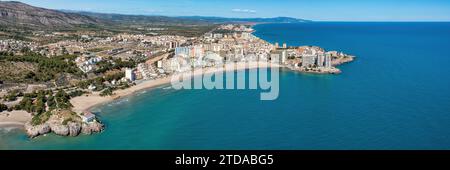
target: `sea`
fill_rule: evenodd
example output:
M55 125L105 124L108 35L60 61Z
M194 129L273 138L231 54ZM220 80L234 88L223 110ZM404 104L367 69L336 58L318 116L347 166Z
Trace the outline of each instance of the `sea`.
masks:
M327 75L307 74L284 70L280 71L280 90L279 99L272 101L260 101L261 90L176 90L167 85L144 91L132 96L95 108L94 111L106 125L106 130L102 133L90 136L64 137L49 135L30 140L21 129L0 129L0 149L52 150L57 149L77 150L81 149L96 150L112 149L127 150L141 149L148 150L172 150L176 149L191 150L327 150L417 150L450 149L450 23L428 22L310 22L312 23L268 24L255 25L255 35L271 43L285 43L289 46L299 46L308 45L319 46L327 50L334 50L357 56L355 61L338 67L344 72L338 75Z

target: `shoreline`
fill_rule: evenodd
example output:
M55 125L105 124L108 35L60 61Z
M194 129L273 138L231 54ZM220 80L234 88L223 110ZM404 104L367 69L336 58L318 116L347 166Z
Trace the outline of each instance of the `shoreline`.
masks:
M4 112L0 112L0 128L11 128L9 127L18 128L24 128L25 123L26 123L32 119L32 115L29 113L25 111L12 111L10 112L6 111Z
M140 91L149 90L165 85L170 85L173 74L166 77L150 80L145 80L136 85L130 87L126 89L117 90L113 92L113 95L109 96L100 96L100 92L95 92L70 99L70 101L73 106L71 110L78 113L82 113L86 111L91 111L95 108L115 101L126 97L134 95ZM190 71L192 78L198 76L202 76L206 74L223 71L227 72L233 70L224 70L225 66L234 65L234 71L243 70L263 68L286 68L293 71L309 74L323 74L325 73L314 71L305 71L294 69L278 63L272 63L269 61L252 61L250 62L236 62L224 64L223 67L212 67L198 68ZM0 112L0 128L5 127L23 127L27 122L31 121L32 115L24 111L14 111L10 112ZM251 34L264 42L274 45L273 44L255 35L256 31L254 26L268 23L258 23L251 25L252 30ZM350 58L349 60L339 61L333 65L339 65L353 61L354 58ZM13 115L11 119L3 118L5 114ZM331 74L339 74L340 70L336 68L337 72ZM29 115L24 118L23 113ZM188 72L182 72L177 74L184 74ZM17 114L18 112L22 112L21 114ZM5 117L11 117L10 115Z
M171 83L172 75L158 79L152 80L148 80L136 85L126 89L120 90L115 91L112 96L100 96L98 92L82 96L76 97L70 100L73 106L72 110L75 112L79 112L90 111L96 107L112 102L125 97L131 96L143 90L150 90L156 88L160 86L169 84ZM234 71L253 69L262 68L281 68L282 66L278 64L265 62L241 62L237 63L229 63L225 65L234 65ZM192 75L193 77L198 76L204 76L202 75L223 71L232 71L230 70L225 70L224 67L210 67L208 68L203 68L202 72L196 72L200 69L193 70L194 73ZM186 72L184 72L177 74L182 74ZM260 64L263 63L263 65Z

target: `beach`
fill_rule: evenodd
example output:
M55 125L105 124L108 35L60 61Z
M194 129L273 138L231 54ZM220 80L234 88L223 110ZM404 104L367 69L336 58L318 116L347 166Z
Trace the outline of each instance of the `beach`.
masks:
M103 96L105 97L100 96L98 92L77 97L70 99L73 106L73 111L80 113L86 111L88 111L94 107L103 104L111 102L117 99L131 95L139 91L152 88L171 83L171 76L153 80L145 81L129 88L115 91L112 96ZM241 62L237 63L228 63L225 67L232 67L234 64L234 70L240 70L260 68L265 68L269 67L274 68L282 67L278 64L274 63L269 64L265 62ZM203 74L207 74L216 72L225 71L224 67L210 67L208 68L203 68L201 72L194 70L192 76L199 76Z
M99 92L88 94L73 98L70 101L73 106L72 110L77 113L81 113L85 111L88 111L94 107L103 104L111 102L117 99L131 95L139 91L149 89L163 85L171 83L172 76L168 76L166 77L153 80L148 80L126 89L120 90L115 91L112 96L100 96ZM22 128L24 124L32 119L32 115L25 111L16 111L6 112L0 112L0 128L5 127L17 127ZM273 67L280 67L280 65L272 63L270 64L254 62L241 62L239 63L229 63L226 67L234 65L235 70L240 70L260 68ZM200 76L204 74L207 74L216 72L225 71L225 67L210 67L208 68L203 68L202 71L194 70L192 76Z
M22 128L26 122L30 121L32 117L31 114L25 111L13 111L9 112L5 111L0 113L0 128L7 127L17 127Z

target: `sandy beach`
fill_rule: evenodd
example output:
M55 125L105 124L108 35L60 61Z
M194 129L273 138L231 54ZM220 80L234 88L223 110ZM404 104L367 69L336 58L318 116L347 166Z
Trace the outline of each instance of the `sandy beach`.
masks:
M145 81L129 88L115 91L113 96L107 96L103 97L99 95L99 92L94 93L73 98L71 102L73 106L73 111L80 113L86 111L88 111L94 107L103 104L111 102L117 99L131 95L139 91L152 88L171 83L172 76L168 76L163 78L152 80ZM22 128L26 122L30 121L32 118L31 114L25 111L16 111L6 112L0 112L0 128L7 127L15 127ZM273 68L281 66L277 64L270 64L254 62L250 62L246 63L242 62L243 63L233 63L227 64L227 68L234 65L235 70L240 70L271 67ZM203 68L201 72L197 70L193 71L193 76L201 76L199 75L223 71L231 71L226 69L223 67L212 67L208 68Z
M100 97L99 93L95 93L81 96L70 99L73 106L73 111L80 113L81 112L88 111L94 107L103 104L111 102L117 99L131 95L141 90L149 89L163 85L171 83L171 76L167 77L153 80L149 80L123 90L116 90L112 96ZM240 70L260 68L264 68L271 67L273 68L280 67L280 65L272 63L273 64L267 64L264 62L259 63L257 62L250 62L246 63L243 62L239 63L231 63L226 66L230 66L234 65L235 70ZM194 72L193 76L198 76L202 74L212 73L226 70L222 67L211 67L209 68L203 68L203 72L199 72L195 71Z
M25 111L16 111L6 112L6 111L0 113L0 128L7 127L18 127L22 128L26 122L30 121L32 117L31 114Z

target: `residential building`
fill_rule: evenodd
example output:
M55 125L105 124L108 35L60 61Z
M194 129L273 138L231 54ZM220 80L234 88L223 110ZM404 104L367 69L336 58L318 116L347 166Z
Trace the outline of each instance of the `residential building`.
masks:
M125 71L125 78L130 81L134 81L136 80L136 76L134 72L134 69L126 68Z

